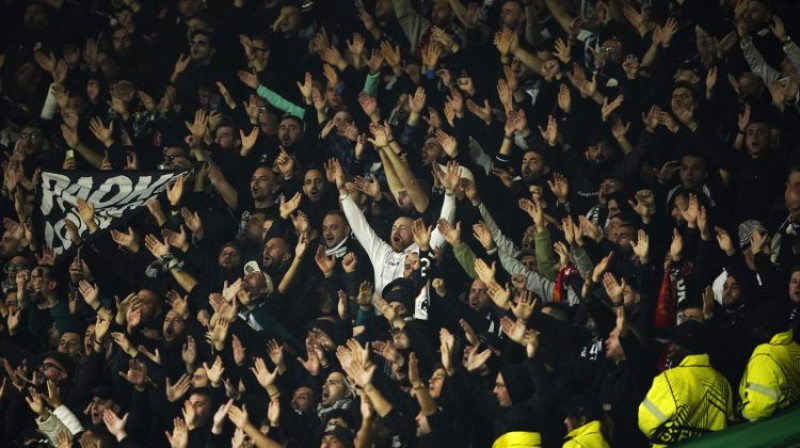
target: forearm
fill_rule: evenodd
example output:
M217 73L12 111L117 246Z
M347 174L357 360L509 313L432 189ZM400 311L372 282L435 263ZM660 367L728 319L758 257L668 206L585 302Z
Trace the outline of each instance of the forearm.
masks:
M224 178L216 181L212 181L212 184L217 191L220 195L226 204L230 209L236 209L238 202L238 193Z
M184 270L176 267L170 270L170 272L175 280L182 289L186 292L191 292L198 283L198 282L194 277Z
M392 197L396 202L403 187L403 186L387 154L391 149L381 148L378 151L389 188L392 194Z
M573 19L566 9L564 5L558 0L545 0L546 5L552 15L556 20L565 32L570 33L571 31L571 25Z
M296 276L302 262L302 256L295 256L289 268L283 277L278 287L278 291L281 293L285 293L293 281Z
M464 270L467 275L472 279L478 278L474 268L474 264L476 256L470 247L462 241L461 241L453 247L453 252L456 259Z
M439 218L443 219L452 225L455 217L456 205L455 195L445 193L444 199ZM442 246L445 241L443 236L436 225L431 234L430 245L431 249L436 249Z
M654 62L656 58L658 50L658 46L652 43L647 50L642 58L641 67L650 67Z
M413 388L422 413L423 415L428 416L432 415L437 412L438 408L437 404L431 396L426 386L421 383L418 385L414 385Z
M479 207L479 211L485 223L489 229L493 239L498 248L498 252L504 252L509 253L512 257L516 257L518 255L519 251L512 241L504 235L483 203Z
M273 440L265 435L259 431L259 429L249 422L243 427L244 432L252 439L256 447L261 448L284 448L281 444Z
M412 201L417 211L423 213L428 207L430 199L420 185L417 179L404 161L400 159L394 151L390 150L385 152L393 167L398 177L400 182L405 189Z
M377 414L382 418L389 414L393 408L393 406L380 392L375 386L371 384L367 384L364 390L368 396Z
M543 64L542 60L535 55L520 47L518 47L514 52L514 56L518 59L525 65L538 74L543 75L542 70Z
M103 160L103 156L90 148L80 141L74 149L96 169L100 169Z

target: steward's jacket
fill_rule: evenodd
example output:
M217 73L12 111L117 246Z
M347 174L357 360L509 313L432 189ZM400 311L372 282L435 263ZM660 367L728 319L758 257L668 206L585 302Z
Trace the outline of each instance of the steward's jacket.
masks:
M652 386L638 410L639 428L655 446L669 445L713 431L718 431L726 428L728 421L733 415L733 401L731 388L726 379L712 367L707 354L687 355L678 366L663 372L654 379Z
M541 447L541 436L538 432L518 431L512 431L504 434L497 438L491 448L537 448Z
M567 434L567 439L561 448L609 448L609 444L605 439L601 431L602 425L599 420L594 420L573 430Z
M800 344L793 341L793 331L789 330L773 336L769 343L759 345L754 351L748 362L739 387L739 393L741 400L741 414L745 419L753 421L769 417L778 410L800 401Z

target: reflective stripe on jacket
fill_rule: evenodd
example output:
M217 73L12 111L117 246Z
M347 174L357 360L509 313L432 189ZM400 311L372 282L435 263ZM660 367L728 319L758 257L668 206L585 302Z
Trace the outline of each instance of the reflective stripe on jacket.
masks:
M638 414L640 430L655 444L670 444L701 435L710 431L718 431L724 429L733 413L732 391L726 379L712 367L707 354L685 356L679 366L663 372L654 379L653 384L639 408Z
M778 410L800 401L800 344L793 341L793 332L791 330L774 335L769 343L759 345L754 351L748 363L739 386L739 393L741 400L741 415L748 420L753 421L769 417Z

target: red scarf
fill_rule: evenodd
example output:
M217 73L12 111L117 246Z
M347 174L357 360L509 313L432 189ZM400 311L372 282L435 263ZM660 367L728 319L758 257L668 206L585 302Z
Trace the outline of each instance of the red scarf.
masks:
M569 277L575 273L575 269L572 265L568 265L563 267L559 268L555 282L553 293L554 302L559 303L563 301L566 297L565 284Z

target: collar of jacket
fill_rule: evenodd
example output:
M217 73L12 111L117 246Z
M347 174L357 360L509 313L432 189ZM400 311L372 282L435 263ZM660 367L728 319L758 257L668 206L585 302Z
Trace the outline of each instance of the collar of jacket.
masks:
M702 354L688 355L684 358L679 365L679 367L711 367L711 365L708 354L704 353Z
M573 430L567 434L566 439L573 439L577 437L583 436L596 433L602 436L601 429L601 422L598 420L594 420L579 427Z
M770 341L770 345L787 345L793 343L794 334L792 329L787 330L787 331L775 334Z

